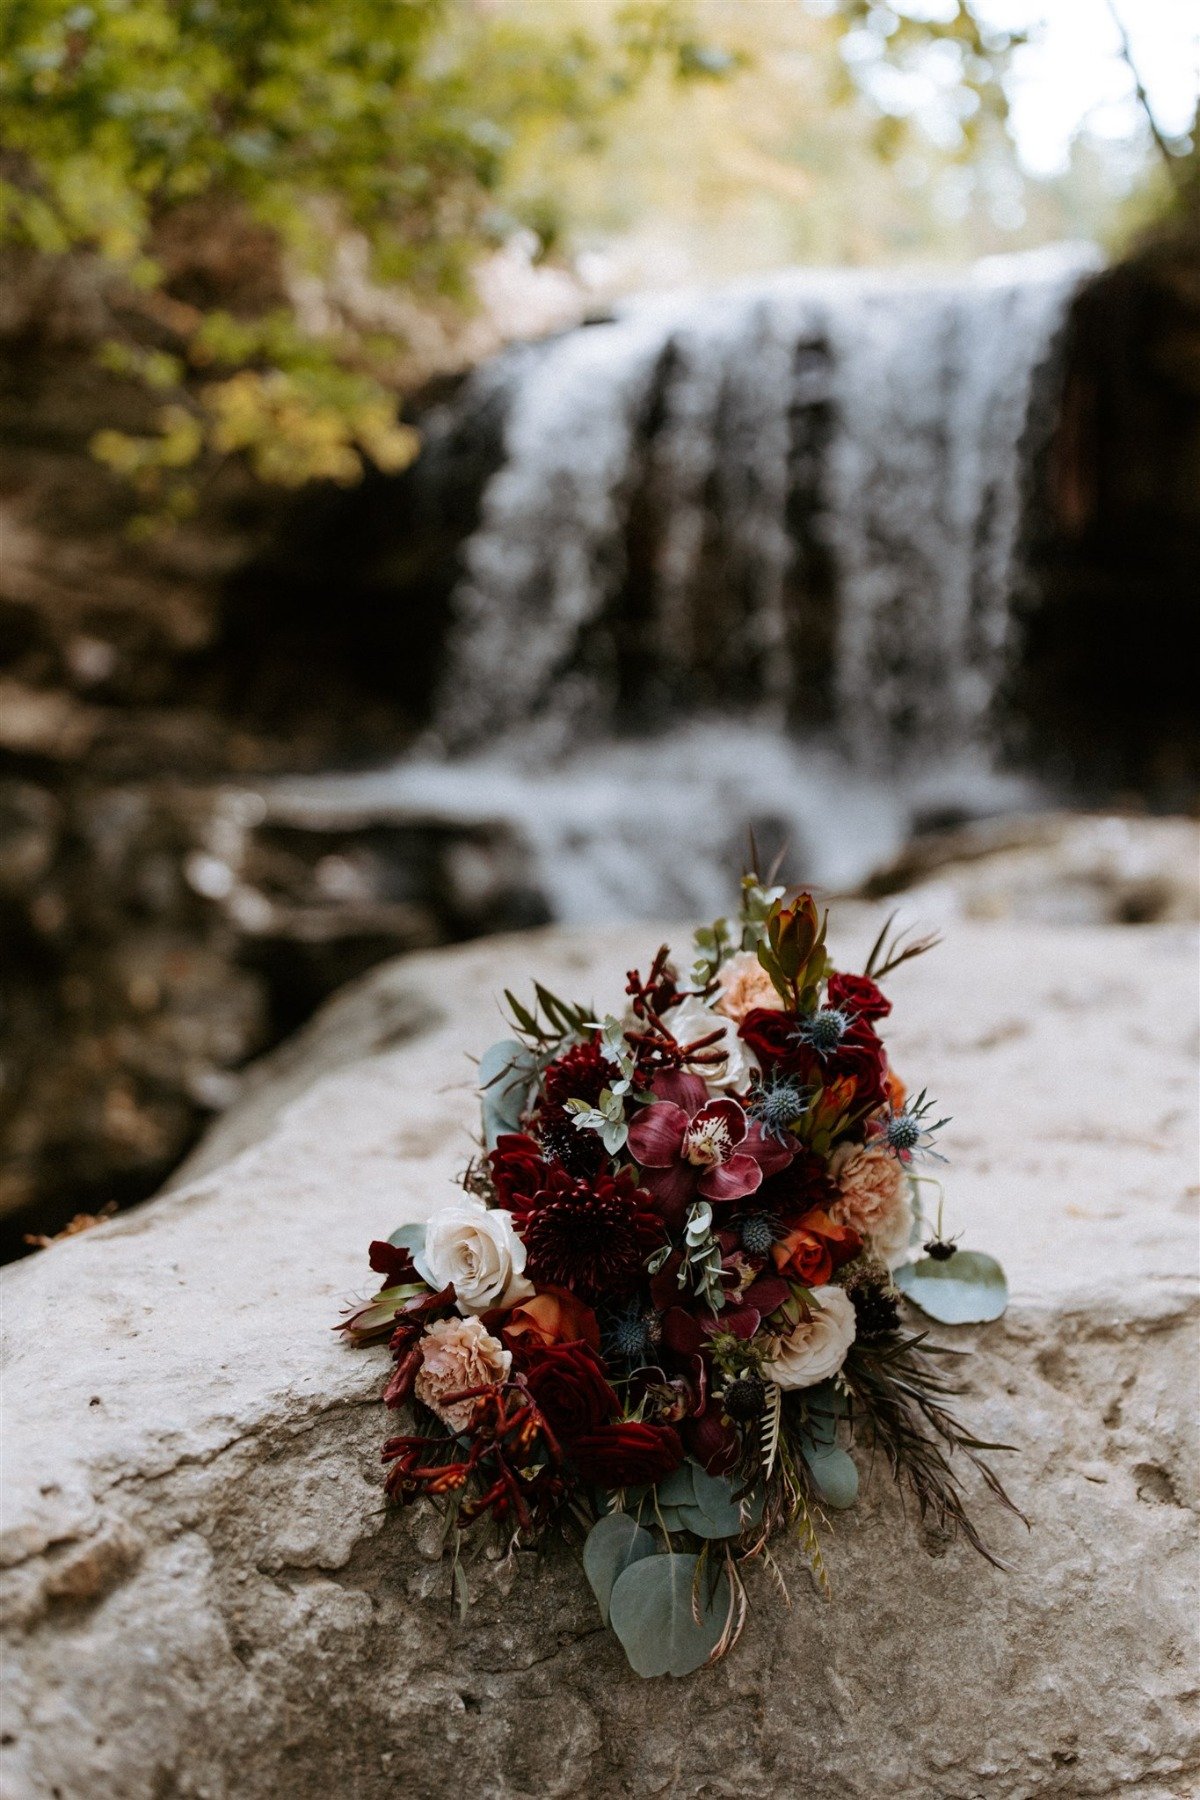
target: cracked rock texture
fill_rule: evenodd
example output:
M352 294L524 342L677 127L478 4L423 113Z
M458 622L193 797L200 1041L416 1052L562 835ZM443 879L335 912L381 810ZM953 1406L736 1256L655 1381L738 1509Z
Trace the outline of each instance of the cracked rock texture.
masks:
M653 930L528 934L387 964L339 997L261 1072L168 1196L4 1272L4 1579L6 1661L2 1744L4 1800L325 1800L667 1796L754 1800L805 1794L828 1800L1017 1800L1025 1795L1181 1797L1198 1792L1195 1462L1195 937L1186 927L1098 928L960 924L940 951L897 973L889 1041L896 1063L945 1102L952 1222L1007 1262L1014 1305L996 1326L944 1336L975 1344L961 1407L985 1435L1021 1445L1004 1471L1033 1528L989 1514L1006 1574L906 1520L881 1468L825 1544L835 1599L822 1603L785 1547L791 1611L756 1577L747 1636L725 1663L679 1684L630 1674L569 1553L472 1568L473 1610L453 1620L431 1515L386 1510L378 1461L385 1352L348 1350L329 1329L345 1295L366 1292L365 1243L446 1198L474 1127L470 1053L498 1035L493 993L531 978L612 1005L628 965L653 953ZM878 915L848 908L841 949L859 952Z

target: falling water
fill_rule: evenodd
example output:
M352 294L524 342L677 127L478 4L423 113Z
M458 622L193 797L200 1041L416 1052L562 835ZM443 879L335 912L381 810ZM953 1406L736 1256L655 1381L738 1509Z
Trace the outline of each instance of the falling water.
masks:
M1089 256L1066 250L983 263L965 275L937 281L795 272L715 293L632 304L613 322L567 334L516 366L501 467L489 483L454 604L456 624L438 723L452 749L491 744L515 731L539 749L604 734L631 717L645 724L705 707L786 714L802 729L832 722L843 749L863 764L979 746L1005 662L1021 503L1022 449L1033 390Z
M555 915L568 920L710 912L722 902L752 826L769 841L789 841L794 875L845 888L899 848L922 809L996 810L1022 796L1021 784L995 774L991 754L996 699L1009 660L1029 438L1071 298L1094 258L1069 249L990 262L941 280L797 271L721 291L630 303L615 319L515 353L479 374L460 406L501 392L506 416L501 462L485 488L479 525L465 549L430 753L372 779L374 800L406 816L504 820L521 841Z

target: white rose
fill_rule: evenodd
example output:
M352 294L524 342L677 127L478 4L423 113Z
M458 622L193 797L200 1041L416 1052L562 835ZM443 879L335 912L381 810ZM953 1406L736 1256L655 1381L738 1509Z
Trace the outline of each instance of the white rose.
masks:
M420 1275L436 1292L453 1282L460 1313L479 1314L496 1307L508 1308L533 1295L534 1287L523 1275L527 1253L508 1211L487 1208L482 1202L467 1196L436 1211L428 1221L423 1252L413 1258Z
M772 1355L764 1364L764 1373L782 1388L791 1389L810 1387L830 1378L839 1370L856 1335L856 1317L853 1303L841 1287L825 1286L810 1291L809 1299L813 1309L811 1317L800 1321L788 1337L781 1339Z
M736 1034L736 1028L697 996L688 996L662 1014L662 1022L681 1044L691 1043L721 1028L724 1034L723 1040L708 1046L708 1050L722 1050L725 1054L721 1063L702 1063L693 1065L694 1072L701 1075L710 1089L742 1092L750 1086L751 1078L759 1066L748 1047Z

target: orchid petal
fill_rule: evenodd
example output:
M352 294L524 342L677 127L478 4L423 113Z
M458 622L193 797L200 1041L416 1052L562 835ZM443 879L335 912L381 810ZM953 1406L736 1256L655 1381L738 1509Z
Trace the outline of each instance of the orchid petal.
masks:
M641 1166L652 1169L667 1169L679 1161L690 1118L680 1106L666 1101L648 1106L628 1129L628 1146L631 1154Z
M697 1184L698 1192L707 1199L718 1202L736 1200L756 1190L762 1182L762 1170L752 1157L739 1153L730 1158L726 1163L706 1170Z
M692 1129L696 1133L709 1124L721 1123L725 1126L731 1144L740 1144L746 1136L747 1120L744 1109L732 1098L720 1098L708 1101L692 1118Z
M690 1119L704 1104L709 1096L705 1081L701 1077L676 1070L663 1070L656 1076L652 1085L653 1091L658 1099L681 1106Z

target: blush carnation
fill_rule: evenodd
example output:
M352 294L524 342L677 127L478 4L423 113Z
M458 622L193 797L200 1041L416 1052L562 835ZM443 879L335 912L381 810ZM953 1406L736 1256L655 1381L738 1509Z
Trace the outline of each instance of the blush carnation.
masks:
M438 1320L429 1326L421 1344L421 1363L414 1386L415 1396L457 1433L467 1430L476 1403L474 1399L452 1400L451 1396L476 1388L505 1381L511 1368L512 1354L490 1335L479 1318Z
M838 1185L838 1197L830 1209L831 1218L857 1232L872 1253L891 1270L906 1260L914 1219L908 1181L899 1162L884 1150L842 1144L831 1159L830 1170Z

